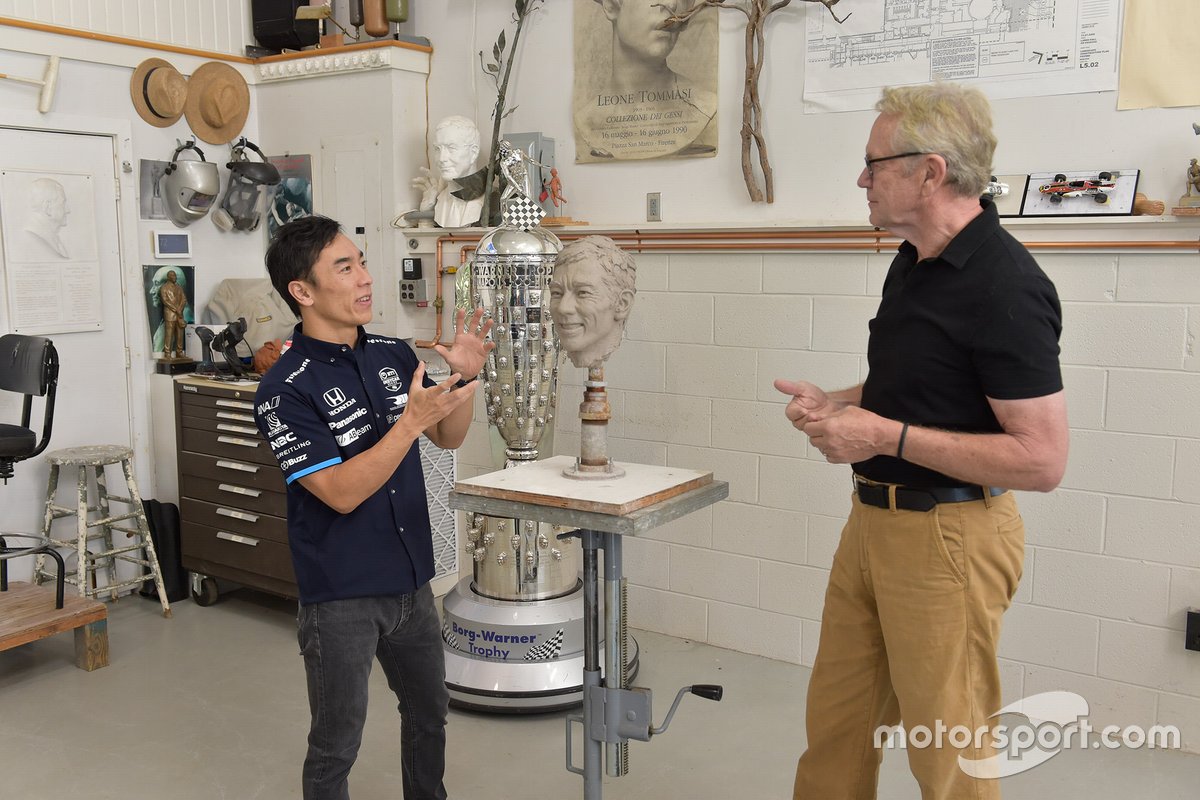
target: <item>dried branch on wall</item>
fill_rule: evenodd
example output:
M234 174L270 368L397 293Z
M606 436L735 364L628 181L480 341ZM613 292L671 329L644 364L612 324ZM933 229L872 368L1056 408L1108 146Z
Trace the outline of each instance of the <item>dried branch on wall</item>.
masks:
M765 58L765 23L770 15L790 5L791 0L744 0L740 3L723 0L701 0L687 12L673 15L663 23L663 27L684 25L699 12L710 7L734 9L746 15L747 23L745 38L745 89L743 99L743 118L741 130L743 175L751 201L772 203L774 199L773 179L763 127L764 113L759 95L758 85ZM839 24L849 17L838 18L832 8L840 0L801 0L824 5ZM759 186L754 169L755 152L763 177L765 190Z

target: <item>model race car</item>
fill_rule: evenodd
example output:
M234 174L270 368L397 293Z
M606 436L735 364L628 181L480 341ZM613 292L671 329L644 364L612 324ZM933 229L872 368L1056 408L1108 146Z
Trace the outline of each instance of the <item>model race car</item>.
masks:
M995 175L992 175L984 190L983 195L990 198L994 198L1008 195L1010 188L1008 184L999 181Z
M1104 204L1109 201L1109 193L1115 189L1115 184L1112 180L1114 174L1110 172L1099 172L1097 180L1085 179L1068 181L1064 174L1056 174L1053 182L1041 185L1038 189L1040 193L1047 196L1050 202L1056 204L1061 203L1065 197L1091 196L1096 203Z

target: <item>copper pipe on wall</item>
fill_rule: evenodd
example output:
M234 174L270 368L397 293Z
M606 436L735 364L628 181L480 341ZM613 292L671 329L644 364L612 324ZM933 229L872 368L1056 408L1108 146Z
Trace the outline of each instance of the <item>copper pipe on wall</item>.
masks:
M666 251L791 252L795 251L884 252L884 247L891 249L899 246L900 240L880 229L862 228L839 231L701 231L676 233L632 231L596 231L565 233L558 238L568 241L592 235L604 235L619 243L624 249L637 252ZM1116 240L1112 241L1072 241L1022 242L1029 250L1178 250L1200 252L1200 240ZM483 234L461 234L439 237L436 243L437 280L435 306L437 315L434 339L426 342L417 341L415 346L428 348L440 343L444 302L441 288L443 247L448 244L466 242L460 249L460 268ZM829 241L848 238L853 241Z

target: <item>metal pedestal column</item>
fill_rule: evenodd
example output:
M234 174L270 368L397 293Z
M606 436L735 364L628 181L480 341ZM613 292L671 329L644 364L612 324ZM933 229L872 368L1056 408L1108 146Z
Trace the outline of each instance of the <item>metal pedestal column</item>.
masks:
M593 710L589 699L602 684L599 660L599 612L597 548L602 534L594 531L580 530L583 547L584 581L584 631L583 714L582 719L585 731L583 760L584 800L598 800L602 797L603 740L591 737ZM570 740L568 735L567 768L573 772L579 772L571 764ZM572 722L568 719L568 728Z
M585 735L582 771L571 765L570 738L568 734L567 770L583 775L585 800L599 800L602 796L602 780L605 773L614 777L625 775L628 770L628 741L613 741L605 732L619 730L622 703L609 701L607 690L628 690L626 668L627 647L626 614L623 587L621 536L616 534L590 530L579 530L583 548L584 582L584 692L583 715L571 718L582 722ZM602 674L599 661L601 636L599 628L600 600L597 550L604 550L604 641L605 666Z
M626 483L633 491L609 493L599 501L590 496L596 491L564 476L566 457L556 457L460 482L449 496L449 507L497 516L529 519L576 528L560 537L580 536L583 554L583 625L582 714L566 717L566 770L584 777L584 800L601 800L604 774L615 777L628 773L628 740L646 741L666 731L683 697L690 693L711 700L721 700L722 688L716 685L693 685L680 688L661 726L653 725L650 688L629 688L626 622L622 561L622 536L642 533L727 498L728 486L707 474L650 465L623 465L634 478ZM573 763L573 735L576 722L583 726L583 767ZM600 550L604 551L604 584L602 597L599 574ZM659 488L638 495L636 488L657 482ZM603 636L605 669L601 669L601 637ZM602 601L604 632L600 631Z

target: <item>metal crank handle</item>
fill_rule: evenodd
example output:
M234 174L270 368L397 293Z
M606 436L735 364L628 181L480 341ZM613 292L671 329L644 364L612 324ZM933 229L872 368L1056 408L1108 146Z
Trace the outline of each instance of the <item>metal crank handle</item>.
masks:
M650 727L650 735L665 733L681 701L686 694L690 693L700 697L714 701L720 701L723 696L723 686L710 684L699 684L684 687L679 690L669 711L661 727Z

